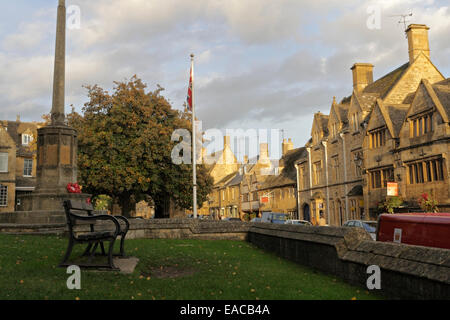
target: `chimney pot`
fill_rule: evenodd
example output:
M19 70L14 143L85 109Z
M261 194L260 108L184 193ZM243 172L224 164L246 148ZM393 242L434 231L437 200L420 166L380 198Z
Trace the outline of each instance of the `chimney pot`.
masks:
M291 150L293 150L293 143L291 137L290 139L289 137L288 142L286 142L286 138L284 141L282 145L282 155L284 156L286 154Z
M231 141L230 136L224 136L224 150L226 146L231 146Z
M357 92L361 92L366 87L370 84L373 83L373 65L368 63L355 63L352 67L351 69L353 73L353 87Z
M421 24L410 24L407 29L406 32L408 40L409 59L410 65L415 60L420 53L424 53L430 59L430 52L428 34L429 27L425 25Z

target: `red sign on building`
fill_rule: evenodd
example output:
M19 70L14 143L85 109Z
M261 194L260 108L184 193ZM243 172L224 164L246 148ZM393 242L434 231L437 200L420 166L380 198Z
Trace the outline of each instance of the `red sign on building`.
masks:
M399 194L399 188L398 183L394 182L388 182L387 185L387 196L398 196Z
M262 197L261 198L261 203L268 203L269 201L269 197L265 196L264 196Z

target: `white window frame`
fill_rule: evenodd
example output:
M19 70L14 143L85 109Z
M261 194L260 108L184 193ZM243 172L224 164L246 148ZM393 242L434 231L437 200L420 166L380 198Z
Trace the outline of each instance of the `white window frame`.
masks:
M23 174L24 177L32 177L33 169L33 159L24 159L24 163ZM26 163L28 162L31 162L31 169L30 167L26 167ZM26 169L29 169L30 170L30 174L28 176L26 173Z
M33 141L33 136L30 134L22 134L22 145L27 146Z
M9 171L9 154L5 152L0 152L0 158L3 157L5 162L3 163L7 164L2 168L0 165L0 173L8 173Z

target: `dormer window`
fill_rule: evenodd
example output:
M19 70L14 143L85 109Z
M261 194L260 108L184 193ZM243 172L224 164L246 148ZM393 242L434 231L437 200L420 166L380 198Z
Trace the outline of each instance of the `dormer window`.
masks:
M429 114L422 115L418 117L412 118L410 121L410 137L412 138L421 136L433 131L433 124L432 113L427 113Z
M369 133L369 137L370 149L373 149L381 147L385 145L386 143L386 130L385 128L381 128L381 129L374 130Z
M22 134L22 145L27 146L33 141L33 136L29 134Z

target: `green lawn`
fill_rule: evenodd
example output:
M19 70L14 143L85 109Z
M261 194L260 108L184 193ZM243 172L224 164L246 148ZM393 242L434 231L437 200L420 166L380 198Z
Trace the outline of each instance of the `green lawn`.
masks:
M250 243L235 241L165 240L142 239L126 241L127 254L138 257L140 261L134 273L130 275L125 275L115 272L82 271L81 282L81 290L67 290L66 281L69 276L64 268L57 267L66 249L67 239L58 237L16 236L0 235L0 299L70 299L108 299L205 300L214 299L237 300L260 300L335 299L380 299L380 297L363 289L351 286L331 276L322 274L283 259L254 247ZM77 244L74 257L80 254L83 247Z

